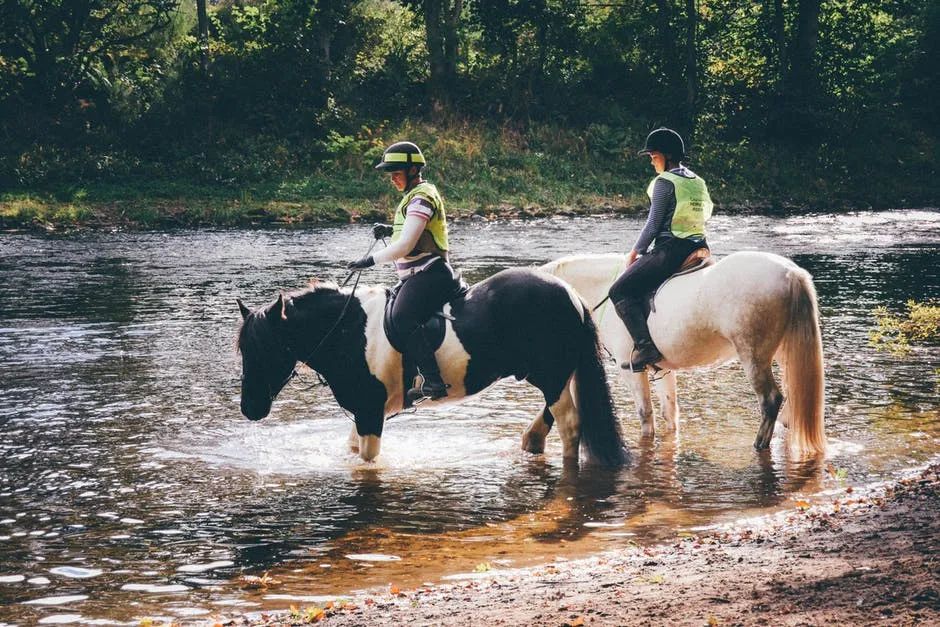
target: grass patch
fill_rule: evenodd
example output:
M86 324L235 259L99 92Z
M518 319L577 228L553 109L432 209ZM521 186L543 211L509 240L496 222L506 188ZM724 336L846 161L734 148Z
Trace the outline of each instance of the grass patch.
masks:
M653 175L647 159L634 156L646 134L594 124L582 129L534 124L523 131L512 126L489 126L458 119L439 124L412 122L376 133L366 128L353 136L334 133L317 148L302 153L320 155L291 163L282 173L259 178L243 166L265 157L241 152L237 160L220 155L200 171L200 180L188 178L184 162L141 164L139 175L108 173L97 178L11 191L0 195L0 226L8 228L95 226L114 225L147 228L179 226L368 221L386 219L400 198L384 176L373 169L386 143L406 137L421 145L428 159L427 178L440 186L452 215L491 214L520 216L642 210L647 207L646 186ZM824 156L774 147L703 141L689 165L707 180L718 211L755 210L819 210L926 205L940 197L939 177L924 177L914 196L904 177L894 176L888 166L869 159L867 168L822 166ZM933 164L920 164L932 172Z

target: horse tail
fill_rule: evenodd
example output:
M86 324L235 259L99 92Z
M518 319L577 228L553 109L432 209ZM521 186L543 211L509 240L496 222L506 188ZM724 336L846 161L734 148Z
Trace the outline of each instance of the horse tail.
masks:
M786 388L787 400L784 410L788 416L790 443L796 450L807 453L825 453L826 439L824 424L824 372L822 346L816 291L809 273L799 267L788 272L788 278L790 282L789 322L778 357L783 373Z
M619 467L628 463L628 454L623 440L619 420L615 412L605 370L602 362L597 330L587 306L582 302L584 320L583 327L583 337L575 375L576 389L576 402L580 420L581 442L588 459L593 463L610 467Z

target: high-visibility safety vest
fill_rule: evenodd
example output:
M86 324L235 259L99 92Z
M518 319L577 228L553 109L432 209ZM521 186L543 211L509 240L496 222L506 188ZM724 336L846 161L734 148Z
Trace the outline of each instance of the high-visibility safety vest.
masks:
M706 184L700 177L688 178L669 172L663 172L650 183L647 189L647 194L652 202L653 191L656 181L661 178L673 183L675 188L676 206L671 222L670 229L674 236L681 238L705 237L705 222L710 218L713 208L713 203L708 192Z
M431 183L425 181L418 184L404 195L395 212L393 226L392 243L400 238L407 212L408 205L417 197L427 200L432 206L434 211L412 254L419 252L432 252L445 257L448 249L448 232L443 199L435 186Z

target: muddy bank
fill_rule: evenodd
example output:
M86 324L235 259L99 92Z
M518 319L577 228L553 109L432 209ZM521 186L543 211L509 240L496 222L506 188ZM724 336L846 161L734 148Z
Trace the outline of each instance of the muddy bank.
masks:
M585 559L520 570L480 572L478 577L452 584L388 590L316 606L298 607L294 613L221 619L221 623L234 626L319 623L330 625L565 625L619 625L642 624L698 625L940 624L940 462L896 482L830 495L813 504L799 502L795 510L708 531L670 545L632 548Z

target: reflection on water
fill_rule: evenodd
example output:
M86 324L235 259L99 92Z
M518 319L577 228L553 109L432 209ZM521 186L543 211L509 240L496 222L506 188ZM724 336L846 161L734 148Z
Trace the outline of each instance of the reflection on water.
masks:
M798 464L779 445L759 455L750 447L759 421L753 396L737 365L680 375L681 431L642 441L627 391L617 384L614 393L635 458L632 468L617 471L563 466L559 440L551 435L544 457L519 452L521 433L541 404L534 388L509 380L463 405L396 417L387 426L379 463L365 464L344 449L351 423L328 395L299 383L284 390L271 418L249 423L238 412L238 369L233 340L239 318L234 296L256 305L271 300L278 289L297 287L309 277L342 277L344 263L369 246L367 226L287 230L88 234L65 237L6 234L0 240L0 621L118 619L153 616L199 619L236 609L281 608L295 602L394 582L401 587L473 570L481 562L498 568L673 537L690 528L779 506L827 488L881 478L936 453L940 430L935 369L940 365L937 349L921 349L902 360L867 345L872 309L939 294L940 213L932 210L797 217L719 216L712 221L711 245L718 255L744 249L771 250L791 257L812 272L819 291L827 366L827 419L832 451L826 463ZM459 222L451 229L458 265L472 282L509 266L541 263L566 253L619 251L631 243L640 225L639 218L556 219L527 222ZM267 572L281 583L264 589L245 587L239 577ZM367 280L392 283L391 273L373 269Z

